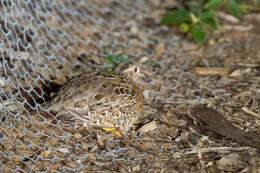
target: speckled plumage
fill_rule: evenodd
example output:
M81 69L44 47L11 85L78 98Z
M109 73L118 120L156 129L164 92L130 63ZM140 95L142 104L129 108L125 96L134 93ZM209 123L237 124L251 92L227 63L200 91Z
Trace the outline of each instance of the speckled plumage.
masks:
M125 132L132 126L140 114L142 107L143 98L140 90L131 78L120 69L113 72L104 71L96 72L90 74L84 73L74 78L61 87L49 104L49 110L58 113L58 117L83 122L91 125L103 127L114 127L120 129L120 131Z

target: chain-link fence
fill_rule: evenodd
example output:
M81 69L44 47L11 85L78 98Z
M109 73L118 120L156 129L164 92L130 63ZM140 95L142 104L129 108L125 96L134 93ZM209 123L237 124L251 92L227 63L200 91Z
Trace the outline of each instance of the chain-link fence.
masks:
M102 149L103 144L98 131L86 130L82 128L75 129L72 125L63 123L40 105L47 100L58 85L62 85L72 77L82 72L91 71L104 65L104 56L113 53L124 53L131 57L141 57L150 54L147 49L154 41L147 39L152 31L148 31L138 35L138 21L145 21L145 14L149 14L149 2L137 1L83 1L59 1L35 0L19 1L0 0L0 83L1 87L0 94L0 168L1 172L74 172L79 171L88 172L102 170L98 167L113 167L114 163L124 162L119 171L128 171L135 168L136 164L141 162L141 158L147 157L146 152L139 151L130 146L119 147L122 142L116 139L107 141L105 149Z
M221 41L212 46L198 47L185 40L173 35L175 28L160 25L160 20L165 12L165 7L177 7L181 1L169 0L162 1L158 0L56 0L52 1L44 0L0 0L0 172L171 172L175 171L184 172L195 172L200 170L204 163L209 168L215 168L213 172L228 170L233 166L228 165L226 170L222 168L230 154L240 155L246 158L252 157L251 161L242 158L240 162L232 161L237 172L254 164L258 166L260 162L258 153L254 149L250 150L246 147L236 147L240 145L224 138L205 138L192 129L190 120L187 116L188 106L202 104L222 110L225 116L237 121L232 121L243 129L247 129L251 132L259 130L259 122L239 109L246 106L259 113L259 53L258 48L259 40L256 33L246 35L240 39L241 33L232 32L235 36L230 41ZM140 116L134 128L122 138L118 138L98 128L79 126L59 119L47 109L42 104L48 102L56 91L73 77L84 72L92 72L107 67L107 55L120 55L120 53L140 64L144 64L141 79L137 82L143 90L144 102L144 115ZM192 69L197 66L237 68L241 76L198 75ZM148 124L153 125L153 130L143 133L137 130ZM197 151L203 142L205 149L202 158Z

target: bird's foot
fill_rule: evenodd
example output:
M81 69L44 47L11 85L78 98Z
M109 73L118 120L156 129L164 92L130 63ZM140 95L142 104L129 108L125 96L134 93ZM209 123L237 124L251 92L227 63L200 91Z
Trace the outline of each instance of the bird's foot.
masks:
M112 127L102 126L101 129L107 132L110 132L118 137L122 137L123 135L119 128L115 127Z

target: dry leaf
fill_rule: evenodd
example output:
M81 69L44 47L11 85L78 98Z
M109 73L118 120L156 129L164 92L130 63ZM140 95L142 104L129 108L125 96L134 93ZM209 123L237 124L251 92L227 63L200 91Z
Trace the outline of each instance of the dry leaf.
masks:
M157 126L155 121L153 121L149 123L144 125L139 129L138 130L138 131L143 132L153 131L153 130L157 129Z
M159 56L163 54L165 50L165 44L162 42L163 43L159 43L156 47L155 51L157 56Z

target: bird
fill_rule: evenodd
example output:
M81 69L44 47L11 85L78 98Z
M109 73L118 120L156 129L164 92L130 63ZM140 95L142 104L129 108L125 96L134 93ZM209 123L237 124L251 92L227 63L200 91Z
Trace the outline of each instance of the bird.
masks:
M141 89L136 85L135 81L138 71L137 65L127 62L118 65L116 69L112 71L102 70L91 73L83 73L73 78L63 85L55 94L47 104L46 102L45 106L49 111L56 114L57 119L69 120L71 122L83 123L86 126L97 126L106 131L109 131L119 136L126 133L131 128L142 113L143 105L143 98Z

